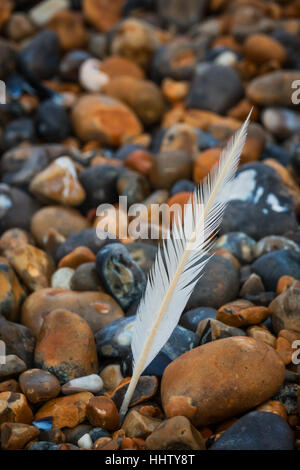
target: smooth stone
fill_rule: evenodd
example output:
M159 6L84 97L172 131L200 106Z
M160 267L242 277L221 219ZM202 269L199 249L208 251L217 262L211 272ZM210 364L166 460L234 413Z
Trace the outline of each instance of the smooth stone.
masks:
M26 297L26 294L17 277L6 258L0 256L0 280L1 284L0 301L0 315L11 321L15 321L19 319L19 310L22 304ZM1 316L0 318L0 329L1 327Z
M88 95L89 94L79 97L72 110L71 118L73 127L76 135L79 139L85 142L92 140L97 140L100 144L105 145L118 147L128 139L138 136L142 133L142 126L137 117L129 107L123 103L113 98L103 95L98 94Z
M79 71L80 67L83 62L91 57L89 53L83 50L78 49L71 51L64 55L64 56L60 62L59 69L60 76L66 81L73 82L78 82L79 75Z
M29 401L30 402L35 404L47 401L59 395L61 389L60 384L58 380L54 375L47 371L39 369L29 369L22 373L19 378L19 383L22 391Z
M103 291L103 288L101 284L100 279L97 273L96 267L94 261L89 263L85 263L80 265L75 271L71 279L71 289L75 291Z
M218 114L223 114L239 102L243 98L244 90L242 83L237 72L231 67L206 63L203 63L197 66L196 70L186 102L187 108L206 110L214 112Z
M254 250L256 242L249 236L242 232L230 232L232 233L227 233L219 238L212 248L215 250L223 248L229 251L242 263L252 263L254 256Z
M55 375L59 380L63 384L73 379L98 372L98 363L97 352L93 334L88 324L78 315L62 309L58 309L50 312L45 319L38 337L37 344L35 350L35 361L36 367L47 370Z
M89 229L83 230L69 236L65 242L60 245L57 251L56 256L56 260L57 262L65 256L70 253L75 249L80 246L85 246L89 248L93 253L97 254L98 252L105 244L115 242L107 238L100 239L97 234L96 229L91 228Z
M96 268L102 284L110 295L119 303L124 310L127 310L133 302L139 300L145 288L146 280L144 273L132 259L128 250L124 245L115 243L116 244L108 244L98 252L96 260Z
M63 430L65 437L66 442L76 445L79 439L84 435L92 430L92 426L89 424L78 424L78 425L72 428L64 428Z
M34 350L35 346L35 338L31 331L26 327L17 323L11 322L0 316L0 340L4 341L6 346L6 354L18 356L22 361L24 361L27 367L31 367L33 359Z
M109 431L113 431L119 428L120 424L120 420L117 408L114 402L109 397L105 396L96 396L91 398L87 405L87 417L90 423L91 424L96 427L101 427Z
M34 123L32 119L28 118L19 118L14 120L7 124L4 128L1 142L3 150L8 150L24 142L35 142L37 138Z
M139 413L139 411L133 409L126 415L125 419L122 424L122 429L124 430L127 437L138 438L145 439L158 427L161 422L159 419Z
M27 367L24 361L17 356L15 355L6 355L4 359L4 365L2 362L0 365L0 378L1 380L5 380L12 377L17 376L21 373L25 371Z
M209 319L210 318L215 319L216 317L217 312L215 309L208 307L200 307L188 311L183 314L180 319L180 325L185 328L194 332L196 332L198 324L203 320Z
M49 79L56 74L58 70L60 57L59 42L58 37L54 32L47 30L43 30L34 36L19 52L19 57L22 66L34 76L42 80Z
M16 219L18 222L18 228L30 231L30 222L31 218L40 207L40 205L28 194L26 192L14 187L10 187L6 184L0 184L0 232L1 234L7 230L16 227Z
M134 171L128 170L123 172L119 177L117 181L117 190L120 197L126 197L128 207L134 204L141 203L150 195L150 186L147 178L143 175Z
M255 104L266 106L285 106L290 107L292 104L292 96L293 92L292 83L295 81L300 79L300 71L292 70L280 70L278 71L270 72L256 78L249 82L247 89L247 97Z
M238 170L236 178L234 179L229 197L229 202L225 210L221 228L222 233L242 231L252 238L258 240L268 235L281 235L286 232L295 228L296 221L295 220L294 205L292 199L278 174L270 167L259 162L245 164Z
M94 427L93 429L89 431L89 434L93 442L96 442L99 438L106 437L111 437L111 433L107 430L101 427Z
M297 412L297 406L299 394L299 388L300 390L299 384L291 383L284 383L277 393L274 395L273 399L278 401L283 404L286 410L289 415L295 413L296 410Z
M293 438L292 431L286 421L276 414L260 411L255 411L245 415L230 426L217 440L209 450L293 450Z
M262 403L274 395L283 383L285 375L285 367L280 357L275 350L264 343L247 337L232 337L214 341L198 347L186 353L172 362L165 371L161 383L161 394L164 411L168 417L181 415L188 417L195 426L204 426L219 422L242 413Z
M71 122L69 116L66 111L63 107L55 103L51 100L46 100L41 103L36 113L35 119L37 131L41 139L46 142L61 142L68 137L71 133Z
M79 448L86 449L91 449L93 446L93 442L89 434L87 433L86 433L78 440L77 444Z
M216 254L208 261L205 267L205 275L197 283L192 294L187 303L186 310L196 309L200 306L215 308L218 308L225 303L236 298L239 288L239 273L236 267L227 259Z
M187 179L191 178L192 170L192 163L191 156L183 150L171 151L173 150L166 150L158 153L153 161L152 167L150 171L150 184L156 189L169 189L181 178Z
M262 280L266 289L275 292L278 280L284 275L288 275L292 276L296 279L300 279L300 253L289 249L282 249L284 250L273 251L270 253L263 255L252 264L252 270L261 277Z
M295 69L299 70L300 66L299 53L298 53L300 45L300 39L297 34L292 34L291 32L279 29L272 32L272 37L276 39L287 51L287 56L285 66L292 68L290 69Z
M80 214L80 212L75 209L58 206L48 206L41 209L35 213L31 220L31 232L41 247L46 246L47 240L52 229L54 229L61 235L66 238L78 232L88 229L90 225L87 219Z
M139 379L132 397L130 403L130 407L133 407L145 402L146 403L154 397L158 389L159 382L157 376L152 376L143 375ZM120 408L124 399L125 395L130 383L130 376L121 382L110 394L110 398L114 401L118 409Z
M269 107L264 109L261 116L262 122L265 128L275 136L280 139L284 139L289 137L294 134L300 132L300 119L299 114L295 112L285 108Z
M22 306L21 319L22 324L28 327L36 337L38 336L43 323L44 319L51 311L56 309L65 308L81 316L88 324L94 333L95 333L113 321L124 316L124 313L116 301L108 295L102 292L78 292L61 289L53 289L49 288L40 290L28 297Z
M205 10L206 4L195 0L189 0L185 3L183 8L182 0L177 0L173 1L167 0L158 0L156 9L157 7L158 14L163 23L168 25L168 27L175 27L177 30L184 31L196 24L201 22L205 14Z
M114 166L104 165L98 165L100 166L90 167L82 171L79 176L79 179L86 192L86 199L85 203L88 207L97 208L100 204L116 202L118 193L117 190L117 183L118 179L123 172L123 169Z
M271 303L269 307L272 314L272 325L274 329L275 333L279 333L280 330L284 329L288 329L300 332L300 282L295 280L288 289L284 291L274 299Z
M71 280L75 271L73 269L65 267L66 268L61 268L56 271L55 272L52 276L51 279L51 287L54 289L60 289L58 288L65 289L71 289Z
M100 376L96 374L93 374L88 376L76 378L66 383L62 387L62 393L67 395L79 392L83 392L85 391L93 393L97 393L101 391L103 387L103 382Z
M53 417L53 429L69 428L73 428L86 420L86 408L89 401L93 396L93 394L89 392L82 392L63 397L54 398L43 405L38 411L35 416L35 421L47 417Z
M257 241L254 251L254 258L258 258L273 251L284 250L284 249L293 250L296 252L300 252L300 248L298 244L292 240L282 236L271 236L273 235L265 237L258 242Z

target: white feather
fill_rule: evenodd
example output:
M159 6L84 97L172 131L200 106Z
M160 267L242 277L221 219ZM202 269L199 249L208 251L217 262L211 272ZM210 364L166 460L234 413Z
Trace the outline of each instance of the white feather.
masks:
M184 308L209 259L208 251L212 244L213 236L219 228L227 201L231 182L234 177L245 141L250 114L241 129L235 134L222 152L218 163L212 170L202 185L195 190L189 202L185 207L183 228L179 216L174 218L172 230L167 238L158 250L157 255L149 276L144 295L139 305L133 330L131 345L134 363L133 375L122 404L120 411L121 417L125 415L139 378L143 371L157 355L169 338L177 324Z

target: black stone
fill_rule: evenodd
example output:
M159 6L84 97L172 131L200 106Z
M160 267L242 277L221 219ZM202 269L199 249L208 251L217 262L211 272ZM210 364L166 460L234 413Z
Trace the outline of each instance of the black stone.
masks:
M133 302L139 300L145 288L146 283L146 279L144 274L140 267L135 263L131 257L129 252L125 246L119 243L115 243L113 244L108 244L98 252L96 259L96 266L97 272L101 281L108 293L114 297L125 311L126 311Z
M300 253L293 250L280 250L278 251L274 251L258 258L252 265L252 270L261 277L266 289L275 292L276 290L277 283L280 277L284 275L289 275L294 277L300 281Z
M100 204L107 203L113 203L117 201L118 194L117 189L117 183L119 176L125 171L121 168L107 165L101 165L88 168L82 171L79 176L79 179L86 192L85 206L89 208L97 208Z
M35 127L32 119L28 118L20 118L10 122L10 123L5 126L2 138L2 147L4 151L16 146L24 142L36 142L36 136Z
M203 320L210 319L208 318L216 319L216 316L217 312L215 309L208 307L200 307L188 311L184 313L181 317L180 321L180 325L189 330L196 332L198 324Z
M150 186L147 178L141 174L130 170L125 170L119 177L117 181L117 189L119 196L123 196L127 198L127 203L128 207L134 204L140 203L144 201L148 197L150 193Z
M214 255L208 262L205 267L205 273L197 283L191 296L186 305L186 310L198 308L201 306L216 308L216 309L228 302L236 298L239 290L239 270L227 259L218 255Z
M207 319L201 321L198 325L197 330L197 335L199 338L199 345L203 345L209 342L230 337L237 336L246 336L246 333L242 329L229 326L215 319L211 318Z
M300 70L300 59L299 55L300 43L300 38L296 35L282 29L278 29L272 33L272 37L278 41L286 50L287 54L287 58L285 63L285 67Z
M178 180L172 187L170 192L170 196L183 192L193 192L196 187L196 184L189 180Z
M45 100L39 107L36 114L35 119L37 131L41 139L47 142L60 142L67 138L71 133L71 124L70 119L67 113L63 107L57 104L51 100Z
M64 56L60 63L59 68L60 75L64 81L69 81L78 82L78 77L79 69L82 63L86 60L92 56L87 52L82 50L76 50L68 53Z
M244 89L238 74L233 68L225 66L206 63L203 63L197 67L188 96L187 95L186 104L187 108L207 110L220 114L224 113L238 103L244 97Z
M108 431L103 428L99 427L95 428L93 428L89 433L90 436L93 442L97 441L97 439L104 437L111 437L111 435Z
M57 73L59 65L60 55L59 40L57 35L52 31L44 29L44 30L34 36L34 38L21 49L19 53L19 57L22 68L23 67L36 77L42 80L51 78Z
M90 249L93 253L97 254L100 249L108 243L118 242L118 240L104 239L99 238L97 235L96 229L86 229L82 231L76 233L67 238L67 240L59 246L56 255L56 260L57 262L65 256L70 253L76 248L80 246L84 246Z
M210 449L213 450L293 450L293 437L291 429L284 419L274 413L254 411L245 415L227 429Z
M268 235L280 235L290 230L294 230L297 225L295 215L293 202L291 197L278 174L270 167L259 162L245 164L237 171L237 176L233 182L229 196L229 202L225 210L221 228L221 233L241 231L253 238L259 240Z
M156 256L157 251L157 247L151 244L144 243L140 242L127 243L126 246L132 258L143 271L146 276L151 268Z
M226 234L219 239L216 243L213 248L216 249L225 249L232 253L241 263L245 264L253 261L254 255L254 249L256 244L255 240L250 237L246 234L242 232L232 232Z
M6 355L16 355L25 362L28 368L32 367L35 344L35 338L31 331L26 327L20 324L8 321L0 315L0 340L4 341L6 345Z

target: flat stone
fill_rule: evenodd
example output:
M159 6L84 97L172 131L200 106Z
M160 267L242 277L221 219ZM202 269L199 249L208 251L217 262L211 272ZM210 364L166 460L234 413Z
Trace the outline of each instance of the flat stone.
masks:
M61 389L60 384L58 380L54 375L47 371L39 369L31 369L22 373L19 378L19 383L22 391L30 402L35 404L47 401L59 395Z

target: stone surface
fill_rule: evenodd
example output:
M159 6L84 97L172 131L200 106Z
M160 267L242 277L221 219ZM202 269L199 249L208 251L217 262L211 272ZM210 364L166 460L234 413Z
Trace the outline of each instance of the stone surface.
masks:
M4 450L18 450L23 449L26 444L30 441L34 440L39 436L40 432L36 427L27 424L15 423L8 423L2 423L0 430L1 434L1 448Z
M115 300L107 294L100 292L77 292L61 289L42 289L28 297L23 305L21 315L21 323L26 326L33 332L35 336L38 336L45 317L53 310L58 309L65 308L81 316L88 324L94 333L95 333L113 321L124 316L123 311Z
M31 424L33 417L32 411L28 404L26 397L22 394L8 391L0 393L0 424L8 422L11 423L16 423Z
M96 348L92 331L86 322L78 315L62 309L57 309L49 313L44 321L40 332L35 350L35 362L36 366L53 373L59 380L63 384L75 378L98 372L98 361Z
M258 405L274 395L284 381L284 365L277 353L270 347L259 341L244 337L232 337L208 343L184 354L171 363L165 371L162 379L161 392L163 407L168 417L181 415L190 419L195 426L202 426L212 424L246 411Z
M49 401L39 409L35 416L35 420L41 419L49 416L53 418L53 429L69 428L73 428L84 421L86 418L86 409L88 401L94 396L89 392L81 392L69 396L56 398Z
M252 80L247 87L247 95L250 100L256 104L267 106L291 106L292 84L295 80L300 80L300 72L295 70L288 71L280 70L263 75Z
M118 146L126 141L126 139L137 136L142 133L142 127L139 121L132 111L124 104L112 98L102 95L87 95L80 98L76 103L72 111L72 121L77 136L84 141L95 140L102 144L109 145Z
M285 249L283 250L273 251L260 257L252 264L252 268L262 279L266 289L276 291L277 282L283 275L290 275L297 279L300 279L300 253L289 249Z
M59 382L57 378L52 374L47 371L39 369L29 369L22 373L19 378L19 383L22 391L29 401L34 404L44 402L56 397L60 392L61 387Z
M288 230L292 230L295 226L295 217L293 205L291 198L281 180L274 170L260 162L244 164L238 171L229 198L229 203L225 211L222 226L222 233L238 231L242 231L254 239L260 239L268 235L280 235Z
M118 429L120 422L118 411L113 401L109 398L105 396L92 397L87 406L87 417L89 421L93 426L98 427L102 427L107 430L112 431Z
M205 450L205 441L201 435L185 416L176 416L174 417L162 422L146 439L146 448L150 450Z
M279 416L272 413L254 411L242 417L226 430L211 448L213 450L293 450L293 439L291 430L287 423Z

